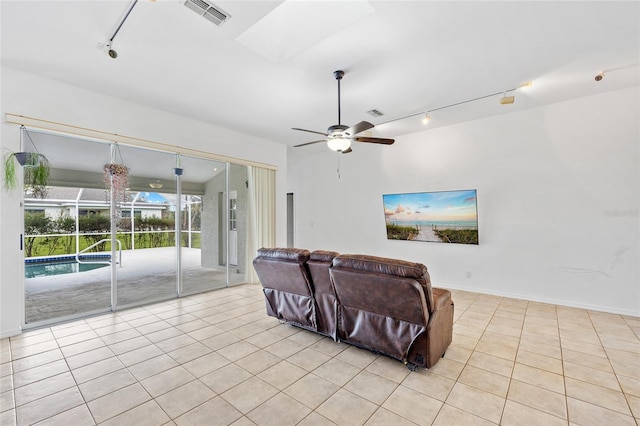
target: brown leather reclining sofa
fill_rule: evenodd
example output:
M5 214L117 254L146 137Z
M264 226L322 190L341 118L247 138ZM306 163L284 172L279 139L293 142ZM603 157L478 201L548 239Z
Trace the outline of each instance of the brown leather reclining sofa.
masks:
M261 248L253 262L254 267L263 287L268 315L340 341L381 353L399 360L410 366L430 368L442 357L452 340L453 314L454 305L449 290L432 288L427 268L423 264L366 255L340 255L336 252L283 248Z

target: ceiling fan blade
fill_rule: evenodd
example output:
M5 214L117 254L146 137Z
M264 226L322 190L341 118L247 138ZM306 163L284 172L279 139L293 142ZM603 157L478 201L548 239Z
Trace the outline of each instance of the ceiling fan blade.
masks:
M366 121L361 121L355 125L350 127L342 133L346 136L352 136L364 131L370 129L374 127L374 124L370 123Z
M396 141L393 139L380 138L372 137L357 137L353 140L360 142L375 143L380 144L391 145Z
M314 141L301 144L296 145L293 147L300 147L309 145L322 142L326 142L326 140L318 140Z
M341 151L342 154L346 154L351 152L353 151L351 147L349 147L349 148L343 151Z
M309 130L305 129L297 128L292 128L292 130L294 130L306 132L323 135L324 136L328 136L328 134L326 133Z

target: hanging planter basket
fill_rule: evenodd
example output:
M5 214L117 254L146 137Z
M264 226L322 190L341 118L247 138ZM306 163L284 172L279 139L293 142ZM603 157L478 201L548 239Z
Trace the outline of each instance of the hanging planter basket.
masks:
M4 188L10 191L19 188L18 169L16 163L22 167L24 188L25 194L41 198L45 198L47 194L50 180L50 165L47 157L38 152L35 144L28 131L24 126L20 126L20 143L21 149L25 149L24 136L28 138L34 151L9 152L4 158Z
M116 203L117 211L119 211L119 204L126 201L126 193L128 185L129 168L123 164L115 163L108 163L103 166L105 189L111 190L113 186L113 197L112 202Z
M30 162L31 153L25 152L18 152L13 154L16 160L20 165L24 167L28 163Z

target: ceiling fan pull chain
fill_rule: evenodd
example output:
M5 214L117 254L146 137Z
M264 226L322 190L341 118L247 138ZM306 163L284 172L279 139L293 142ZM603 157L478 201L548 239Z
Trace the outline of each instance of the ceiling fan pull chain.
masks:
M340 171L340 152L336 152L337 160L337 174L339 180L341 178Z

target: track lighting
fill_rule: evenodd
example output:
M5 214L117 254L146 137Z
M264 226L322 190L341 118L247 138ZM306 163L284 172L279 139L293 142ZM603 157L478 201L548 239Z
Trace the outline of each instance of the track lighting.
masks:
M428 124L431 120L430 112L437 111L457 106L500 95L502 95L499 101L501 105L512 104L515 102L515 95L506 96L507 93L514 92L519 89L525 90L533 86L533 81L527 81L516 85L518 86L503 91L497 92L458 102L436 108L432 108L424 112L415 113L380 123L379 122L378 126L393 122L398 121L417 116L422 115L422 124Z
M102 42L98 43L96 47L100 50L103 50L107 55L113 59L117 59L118 55L117 51L111 48L111 43L112 42L108 41L103 43Z
M637 68L640 64L640 63L636 62L631 64L618 67L614 68L604 69L597 74L595 75L594 79L597 83L598 82L602 81L605 77L606 74L623 70L630 68Z
M110 58L115 59L118 57L117 51L112 48L113 41L119 31L131 12L134 7L139 0L133 0L129 6L125 14L120 21L117 26L112 36L106 42L102 43L98 43L97 48L104 51Z
M506 96L506 92L505 92L500 100L500 104L504 105L509 104L513 104L515 101L515 96Z

